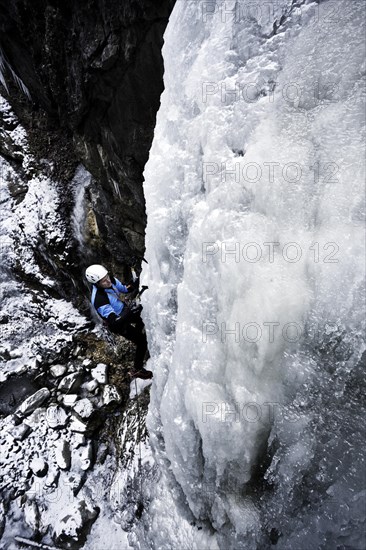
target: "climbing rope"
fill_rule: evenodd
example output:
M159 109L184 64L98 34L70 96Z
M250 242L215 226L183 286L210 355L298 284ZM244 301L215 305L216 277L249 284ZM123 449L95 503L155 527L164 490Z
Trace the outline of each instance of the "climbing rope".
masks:
M140 421L141 423L140 410L139 401L137 387L137 381L135 377L136 404L137 406L138 432L137 434L138 438L139 453L138 462L138 468L139 488L140 496L139 501L137 505L135 516L139 519L141 517L143 510L142 482L142 463L141 440L141 426Z

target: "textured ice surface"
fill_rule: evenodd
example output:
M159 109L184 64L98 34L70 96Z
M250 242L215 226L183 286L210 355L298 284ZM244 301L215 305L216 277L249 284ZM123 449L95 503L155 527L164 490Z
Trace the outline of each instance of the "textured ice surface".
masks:
M278 539L277 547L301 549L342 544L363 548L362 522L364 508L362 443L364 439L361 356L365 349L363 337L364 231L363 203L364 85L364 18L362 2L276 3L276 13L267 13L262 2L177 2L164 38L165 85L149 160L145 170L145 191L148 220L146 240L148 266L143 271L143 282L150 287L143 300L154 378L148 426L158 460L169 472L169 484L178 484L182 491L176 514L185 500L195 517L213 525L221 548L261 548ZM153 520L167 505L154 503L151 535L159 548L163 533ZM183 545L190 545L179 530L173 535ZM156 500L164 498L157 487ZM271 33L276 19L277 33Z

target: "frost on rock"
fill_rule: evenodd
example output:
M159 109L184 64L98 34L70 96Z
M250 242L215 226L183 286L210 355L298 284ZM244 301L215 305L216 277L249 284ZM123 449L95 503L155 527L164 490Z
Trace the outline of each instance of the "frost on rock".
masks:
M73 407L73 409L81 418L85 419L89 418L92 414L94 410L94 407L92 402L88 398L84 398L78 401L77 401Z
M119 403L122 399L120 394L117 388L113 385L105 385L103 389L103 401L104 405L108 405L111 403L115 402Z
M47 159L39 162L31 155L26 132L12 112L10 105L0 95L0 130L1 138L0 171L0 305L0 487L2 498L0 510L0 547L14 548L14 536L21 534L43 547L79 547L83 545L91 524L96 520L100 506L103 527L111 514L107 489L111 485L116 461L112 446L100 445L99 438L109 418L105 414L99 383L91 375L92 368L104 358L102 353L96 360L87 348L85 330L91 324L68 300L59 298L70 291L59 284L67 276L72 252L80 241L84 214L83 195L91 176L80 166L72 183L54 181L48 176L52 169ZM66 216L70 198L75 201L73 215ZM114 541L127 540L121 529L114 536ZM100 332L96 330L91 339L98 342ZM108 407L108 414L113 414L114 400ZM50 539L55 526L57 542Z
M50 374L56 378L58 378L64 375L67 369L68 368L64 365L53 365L50 369Z
M61 380L58 386L58 389L66 394L70 393L71 394L77 390L80 385L82 380L82 376L80 372L76 372L68 375L61 379Z
M58 405L53 405L49 406L46 413L46 417L48 424L51 428L59 428L64 427L68 420L69 416L63 408Z
M71 457L70 446L68 441L64 439L61 439L55 443L55 459L58 466L63 470L69 469L71 462Z
M33 412L37 408L50 396L50 391L46 388L42 388L32 395L25 400L16 412L20 416L26 416Z
M92 506L90 503L83 499L73 504L65 516L58 520L54 528L54 538L56 543L77 542L79 541L85 527L85 525L89 523L95 519L99 511L97 507Z
M91 374L92 376L98 383L103 384L107 384L107 365L100 363L93 370L92 368Z
M37 476L42 477L46 475L48 468L48 466L44 459L40 457L34 457L30 463L29 466L33 473Z

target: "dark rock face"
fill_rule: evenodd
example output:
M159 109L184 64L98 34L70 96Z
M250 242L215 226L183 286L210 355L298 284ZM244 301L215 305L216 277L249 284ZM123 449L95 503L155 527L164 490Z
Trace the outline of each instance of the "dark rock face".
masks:
M29 101L12 87L9 99L22 122L33 134L38 154L54 161L59 177L66 179L70 177L77 162L81 161L94 176L95 185L91 193L91 204L103 244L118 262L125 262L133 255L142 255L144 251L144 231L146 220L142 183L142 171L147 160L163 85L163 63L161 53L164 31L175 0L62 0L0 0L0 44L7 62L29 90L33 100Z

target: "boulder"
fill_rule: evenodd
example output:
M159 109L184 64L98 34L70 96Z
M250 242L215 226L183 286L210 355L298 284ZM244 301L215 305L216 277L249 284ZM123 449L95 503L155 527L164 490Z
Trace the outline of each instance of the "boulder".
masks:
M104 405L108 405L113 402L119 403L123 400L117 388L113 385L106 385L103 390L103 401Z
M95 379L98 383L102 384L106 384L108 380L107 377L107 365L103 364L104 363L99 363L95 368L91 370L91 374L94 380Z
M54 404L47 408L46 415L46 420L49 426L54 429L62 427L66 425L69 416L63 408L58 405Z
M8 432L13 438L15 440L21 441L25 439L25 437L29 434L31 430L30 426L28 426L28 425L23 423L16 426L12 426L8 431L7 429Z
M96 519L100 509L84 499L80 499L79 501L75 502L65 510L60 511L60 517L56 522L54 527L53 538L56 544L64 545L66 543L77 543L91 523Z
M54 365L50 368L50 372L53 377L58 378L64 375L67 370L67 368L65 365L57 364L58 365Z
M83 386L87 391L91 393L95 391L99 386L98 381L95 379L92 380L84 384Z
M42 388L27 398L19 407L16 412L17 415L22 416L26 416L30 414L43 403L46 399L50 397L50 391L46 388Z
M71 460L71 456L70 447L68 441L64 439L59 439L55 444L55 457L57 465L62 469L65 470L70 468Z
M44 459L40 457L37 456L33 458L29 464L29 466L34 475L38 477L44 477L46 474L48 470L48 466Z
M88 429L88 424L78 419L75 415L71 415L71 422L69 426L70 430L74 432L85 433Z
M75 392L79 388L82 381L82 374L79 372L74 372L62 378L58 386L58 390L64 393L70 393Z
M92 414L94 410L94 407L92 402L88 398L84 398L78 401L77 401L73 407L73 409L81 418L85 419L89 418Z
M64 405L68 407L72 407L74 405L78 398L78 395L76 394L65 394L67 395L62 395L60 398L60 400Z

